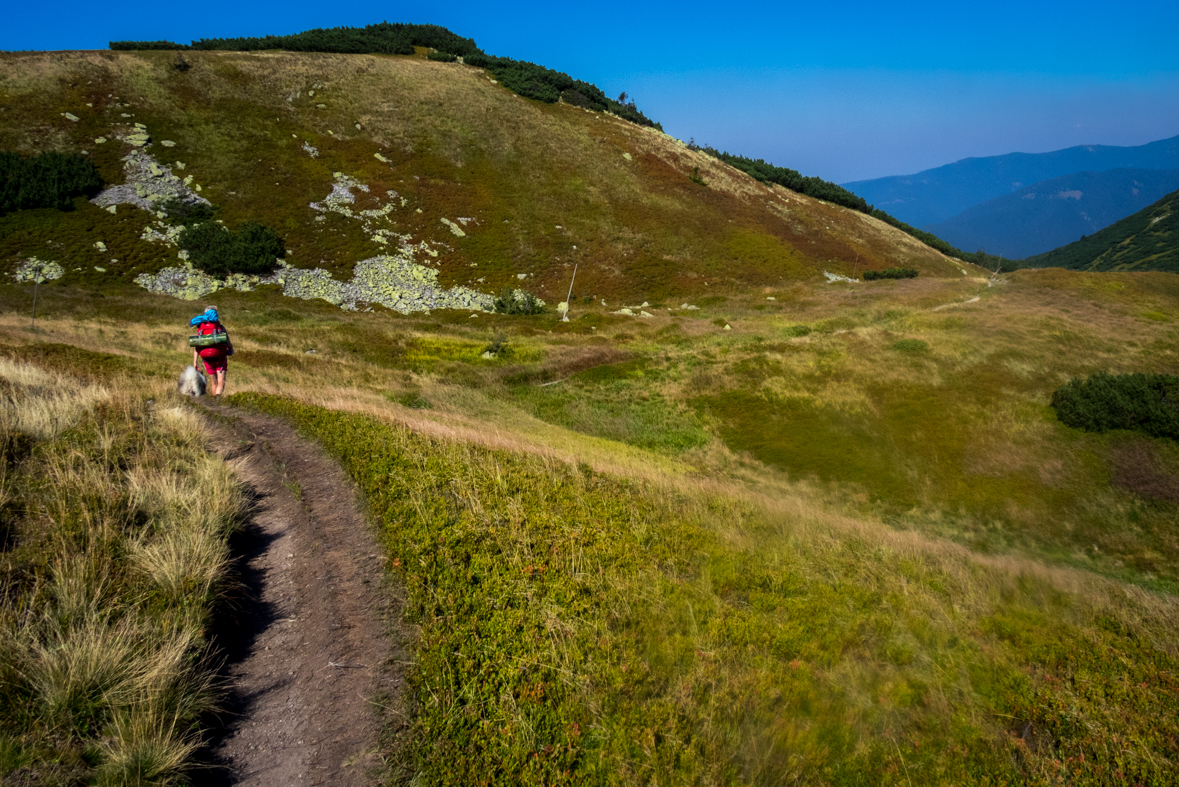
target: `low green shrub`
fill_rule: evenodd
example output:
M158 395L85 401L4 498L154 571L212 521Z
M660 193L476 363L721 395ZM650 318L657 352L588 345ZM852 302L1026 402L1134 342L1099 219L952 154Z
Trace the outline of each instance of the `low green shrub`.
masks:
M513 290L510 286L503 289L494 304L494 309L497 313L513 315L534 315L542 313L544 309L538 298L530 292L519 290Z
M439 51L433 51L427 54L427 58L432 61L449 63L457 61L458 57L451 53Z
M927 341L916 339L900 339L892 345L893 349L903 352L913 353L924 352L928 351L929 347Z
M285 254L281 239L274 230L254 222L243 223L235 233L217 222L206 221L185 228L177 238L179 246L187 252L193 265L211 276L221 278L231 273L251 275L262 275L272 272L277 265L277 259Z
M1140 373L1121 375L1100 373L1085 380L1073 379L1053 392L1051 404L1061 422L1068 426L1094 432L1121 429L1137 431L1153 436L1179 440L1179 376Z
M869 281L887 279L899 279L916 278L919 274L918 270L910 268L895 267L879 271L865 271L863 279Z
M103 182L93 163L81 155L47 152L29 157L6 151L0 151L0 215L18 210L34 208L56 208L64 210L71 208L73 199L79 195L94 195L102 188Z

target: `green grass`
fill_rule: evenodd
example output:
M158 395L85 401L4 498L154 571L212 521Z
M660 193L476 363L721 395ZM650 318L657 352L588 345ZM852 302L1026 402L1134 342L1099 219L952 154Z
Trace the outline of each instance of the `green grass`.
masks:
M662 488L600 475L586 468L422 437L370 417L327 411L280 398L243 393L233 401L284 416L338 457L361 486L385 539L395 574L406 588L408 616L421 630L409 681L415 713L405 739L391 743L392 770L423 784L779 783L796 780L843 784L1034 784L1169 783L1177 756L1172 604L1127 598L1096 581L1024 570L1016 563L977 563L968 553L880 531L845 529L804 509L767 508L721 494Z

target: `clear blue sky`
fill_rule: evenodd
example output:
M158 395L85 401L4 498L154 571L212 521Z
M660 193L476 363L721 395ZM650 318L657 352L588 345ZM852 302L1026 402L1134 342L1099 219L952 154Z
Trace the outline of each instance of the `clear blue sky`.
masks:
M291 33L310 28L403 21L436 23L475 40L487 52L540 63L594 83L613 96L624 90L671 134L787 166L837 182L914 172L969 156L1048 151L1079 144L1136 145L1179 134L1179 1L1150 0L1128 3L1062 2L1005 2L681 3L601 2L594 3L382 2L226 2L222 0L141 5L68 0L56 3L12 2L0 32L0 49L98 49L113 39L164 39L187 42L195 38Z

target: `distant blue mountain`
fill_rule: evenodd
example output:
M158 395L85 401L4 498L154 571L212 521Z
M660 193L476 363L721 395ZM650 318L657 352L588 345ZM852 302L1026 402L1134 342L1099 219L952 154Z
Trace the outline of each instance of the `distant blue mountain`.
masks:
M896 176L841 184L876 207L915 227L930 229L930 225L944 221L975 205L1019 190L1033 184L1077 172L1097 172L1126 168L1149 169L1179 169L1179 136L1135 147L1080 146L1043 154L1014 153L1000 156L964 159L955 163L906 176Z
M964 251L984 249L989 253L1017 259L1043 253L1092 234L1147 207L1179 187L1179 170L1133 169L1116 169L1104 172L1080 172L1044 181L972 207L945 221L930 225L926 229Z

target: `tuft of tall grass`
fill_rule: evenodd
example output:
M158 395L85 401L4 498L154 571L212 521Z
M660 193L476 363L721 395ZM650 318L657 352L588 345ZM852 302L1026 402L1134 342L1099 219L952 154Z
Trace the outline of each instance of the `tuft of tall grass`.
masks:
M21 450L4 454L2 482L11 519L0 603L0 645L4 691L0 698L0 767L26 769L49 777L104 784L164 785L181 783L201 738L197 722L217 702L203 633L229 563L227 537L246 511L246 500L229 466L207 452L204 431L193 415L175 408L153 409L143 396L117 387L108 388L7 360L0 367L6 407L1 425L7 446L23 434Z

